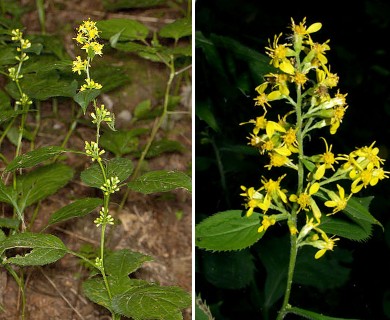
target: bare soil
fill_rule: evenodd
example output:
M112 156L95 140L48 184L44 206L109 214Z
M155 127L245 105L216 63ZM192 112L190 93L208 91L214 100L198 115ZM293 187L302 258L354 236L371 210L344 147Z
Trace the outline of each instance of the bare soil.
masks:
M126 248L150 255L154 260L145 264L136 273L137 278L157 282L163 285L176 285L192 293L192 195L184 190L176 190L172 192L148 195L131 192L122 211L116 212L123 193L113 198L112 208L115 213L116 224L107 231L107 246L113 250ZM110 314L103 308L88 300L81 291L81 282L88 277L88 272L75 257L68 255L55 263L42 267L25 268L25 280L27 303L27 319L33 320L54 319L110 319ZM91 19L105 19L115 16L137 19L153 28L158 28L162 25L175 19L180 13L173 8L160 7L111 13L105 11L100 0L45 0L47 33L60 34L69 54L74 56L74 45L72 39L75 29L82 20ZM138 63L143 76L131 75L132 83L106 94L104 98L111 103L111 109L116 115L121 114L126 115L118 118L117 127L128 130L128 117L139 102L150 97L153 103L160 103L161 96L155 95L154 91L165 87L167 72L157 64L146 62L132 55L120 55L121 59L131 59L132 70L137 69L133 63ZM76 170L75 179L54 195L42 201L32 230L39 231L46 224L51 214L74 199L89 196L100 196L98 191L84 185L78 178L78 174L90 165L89 160L84 156L69 154L65 161ZM191 167L191 112L173 120L170 125L160 131L158 136L178 141L185 147L186 151L165 154L147 162L148 169L173 169L185 171ZM53 116L52 101L43 102L41 106L41 123L35 147L49 145L60 145L69 127L71 116L70 100L59 100L58 116ZM46 231L61 238L69 248L76 251L88 244L96 249L99 245L99 230L92 221L97 217L96 212L90 215L57 225ZM5 310L0 311L0 319L20 319L21 297L18 287L14 280L4 269L0 269L0 306ZM90 127L79 124L69 140L68 147L83 150L85 140L95 134ZM26 33L40 32L38 15L35 9L23 17ZM182 87L183 97L180 110L191 111L191 92ZM15 148L5 140L2 146L2 153L11 159ZM183 311L184 320L191 319L191 307ZM22 4L34 6L36 1L26 0ZM32 217L34 208L27 212L27 221ZM153 121L142 123L143 127L152 125ZM116 61L126 65L126 60ZM3 206L1 215L6 214Z

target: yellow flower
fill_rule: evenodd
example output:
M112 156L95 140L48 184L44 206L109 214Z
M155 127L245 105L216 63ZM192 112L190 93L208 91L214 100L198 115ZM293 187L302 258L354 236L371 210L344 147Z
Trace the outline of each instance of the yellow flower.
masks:
M294 153L298 153L299 152L298 147L299 146L296 135L296 130L292 128L289 128L286 132L283 137L283 143L288 149L289 150Z
M332 212L333 213L331 213L327 215L332 215L336 213L345 209L348 201L352 195L352 192L346 199L345 197L345 193L344 188L337 184L339 195L336 195L333 191L329 191L328 194L331 199L325 202L325 206L334 208Z
M257 190L256 191L253 187L247 188L245 186L241 186L241 189L245 192L239 195L246 197L246 201L245 206L247 210L246 215L248 217L252 215L254 210L258 208L262 209L265 213L268 209L271 201Z
M280 33L277 37L275 34L273 43L272 45L269 39L269 47L266 47L266 53L271 59L270 64L277 68L280 68L283 72L290 71L294 71L294 67L292 65L290 61L287 57L291 57L296 55L292 49L288 48L289 44L278 44L279 40L283 33ZM288 72L286 73L292 73Z
M315 201L312 197L315 193L317 193L320 187L319 183L315 181L315 183L307 185L304 192L300 193L299 195L295 195L295 194L290 195L289 200L292 202L296 202L299 206L298 212L302 210L307 211L312 210L314 216L318 222L320 221L321 213Z
M336 157L335 159L334 155L331 150L332 149L332 145L328 146L327 142L325 138L321 137L324 140L326 149L325 153L321 155L312 157L313 160L314 158L316 163L322 163L317 169L313 177L314 177L315 180L319 180L324 176L325 172L326 169L330 169L335 170L332 164L339 163L336 161L344 158L340 157Z
M77 72L80 76L81 72L82 71L86 71L88 64L87 60L81 60L81 57L79 56L77 56L75 61L73 61L73 65L72 70L73 72Z
M276 219L272 216L264 216L262 220L262 225L258 228L258 232L261 233L261 232L265 232L268 228L276 223Z
M267 94L265 92L266 87L267 89L268 83L269 82L266 82L256 87L255 89L259 95L255 98L254 97L255 102L255 106L262 106L265 112L266 112L266 106L271 107L271 106L268 101L269 101L268 98Z
M285 174L284 174L275 181L271 179L268 180L263 177L262 180L263 185L259 190L265 189L263 190L265 190L267 194L266 196L270 197L272 199L277 202L279 198L280 199L285 203L287 203L287 197L285 193L286 191L281 189L280 187L280 183L282 179L287 175Z
M333 238L335 237L328 238L326 234L326 233L321 230L319 230L321 234L321 236L323 240L317 240L312 242L311 245L319 249L320 249L315 255L315 259L319 259L320 258L329 250L333 251L334 246L336 241L340 239L338 238ZM315 229L318 230L318 228Z
M102 85L89 78L86 79L86 84L83 84L81 88L80 87L80 91L83 91L87 89L101 89L102 87Z

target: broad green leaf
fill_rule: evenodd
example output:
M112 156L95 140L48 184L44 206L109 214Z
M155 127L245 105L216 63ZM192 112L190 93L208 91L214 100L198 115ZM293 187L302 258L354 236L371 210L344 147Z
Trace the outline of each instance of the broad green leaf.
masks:
M82 285L83 292L90 300L112 311L111 304L104 282L102 277L96 277L85 280ZM112 295L117 295L123 293L129 289L133 287L143 286L148 285L147 281L135 279L130 279L128 276L116 278L117 277L108 276L107 277Z
M94 68L93 72L93 76L94 80L101 84L102 88L100 89L101 93L105 93L115 89L123 85L129 83L130 79L124 67L115 66L107 64L101 64L95 68Z
M78 199L70 204L63 207L51 215L48 224L50 225L68 220L72 218L85 216L95 209L103 204L102 198L84 198L82 199Z
M153 7L163 4L165 4L166 0L103 0L103 4L105 8L106 9L110 11L116 11L122 9L144 8Z
M179 171L157 170L159 171L154 171L148 172L128 183L128 187L133 190L144 194L148 194L158 192L165 192L173 190L178 188L182 188L192 192L192 181L190 177L183 172Z
M148 286L144 286L132 288L125 292L125 293L114 296L112 300L112 307L115 312L135 320L148 319L181 320L183 319L181 310L191 305L191 296L181 288L172 286L160 286L151 284Z
M168 38L172 38L176 40L176 41L182 37L191 36L192 32L192 22L190 18L182 18L173 22L162 27L159 32L159 36L161 37Z
M87 89L89 90L80 91L76 94L73 97L74 101L78 103L82 109L85 115L88 105L100 94L101 91L97 89Z
M376 224L382 227L383 230L383 228L382 224L371 215L369 211L369 206L374 197L375 196L371 196L367 197L361 198L356 197L352 197L348 200L347 207L343 210L345 211L355 218L361 220L368 222L372 224Z
M150 147L146 156L147 160L148 159L159 156L164 153L175 152L181 152L185 150L184 146L179 142L174 140L162 139L161 140L155 141L152 143Z
M113 158L108 161L106 165L107 169L107 178L113 177L117 176L122 183L125 180L130 176L132 172L134 167L132 161L126 158ZM91 187L99 188L105 183L104 178L99 165L94 163L92 166L82 172L80 176L82 181L87 185Z
M297 315L301 316L306 319L315 320L357 320L359 319L343 318L333 317L327 316L314 312L299 308L295 307L292 307L288 309L288 313L296 314Z
M6 186L0 179L0 202L4 202L10 204L15 204L17 207L17 194L16 190L13 189L12 186Z
M7 239L0 243L0 254L3 254L5 250L18 248L33 249L24 255L18 255L7 258L6 263L11 263L22 266L39 266L55 262L63 257L68 251L66 247L59 238L49 234L41 234L27 232L15 234L7 238Z
M15 58L16 54L16 49L8 46L0 46L0 66L5 65L16 64L16 62L17 62Z
M151 113L151 100L149 99L147 99L142 101L135 107L134 112L134 116L138 119L143 119L147 118L148 114Z
M258 230L260 223L260 219L258 215L254 213L250 217L242 216L242 210L229 210L227 211L219 212L201 221L195 228L195 245L200 248L215 251L223 251L240 250L249 247L262 238L265 232L259 233Z
M108 40L113 36L120 33L120 39L118 39L122 41L131 40L145 40L149 33L149 30L146 26L139 22L134 20L118 18L103 20L97 21L96 25L100 32L101 30L100 38Z
M66 165L60 163L57 163L41 167L40 167L32 171L17 177L16 182L16 187L17 191L20 195L20 202L26 207L34 203L47 197L66 185L72 178L74 173L72 168Z
M20 221L18 219L10 218L6 218L0 217L0 228L17 229L19 227Z
M0 90L0 122L8 119L6 117L4 120L3 112L10 111L15 111L11 109L11 105L10 98L3 90Z
M337 248L332 252L327 253L327 254L319 259L314 258L317 249L310 247L304 247L299 250L294 275L294 283L310 286L320 289L321 291L329 289L341 288L349 279L351 269L344 266L352 262L352 253L344 249ZM328 271L332 269L332 273Z
M9 110L5 111L0 111L0 123L8 120L22 114L27 113L26 111L20 110Z
M16 169L22 168L26 168L34 166L44 161L52 158L62 153L70 151L70 150L57 146L44 146L46 147L39 148L17 157L12 160L6 167L6 171L12 171Z
M366 221L358 220L356 222L352 220L348 220L335 217L331 217L323 216L321 219L321 223L320 228L328 234L340 236L351 240L358 241L365 241L371 236L372 232L372 224Z
M109 151L113 153L118 157L138 150L139 140L137 136L144 133L149 131L146 129L141 128L137 129L133 129L128 131L120 131L122 130L114 131L108 131L104 132L100 139L100 144L104 149Z
M254 280L253 275L254 277L255 265L253 259L253 255L247 250L240 250L242 251L226 252L203 252L202 257L202 273L209 282L218 288L229 289L241 289L247 286Z
M66 79L61 79L59 75L56 71L52 71L54 72L50 72L39 74L26 74L20 81L20 86L23 87L24 92L32 99L41 100L46 100L53 97L72 97L76 94L77 86L77 80L70 81ZM13 98L18 99L20 95L18 90L16 86L12 81L6 85L6 90Z
M115 277L125 277L134 272L139 268L140 268L143 263L147 261L153 261L152 257L145 255L141 253L135 252L128 249L121 249L123 250L118 250L111 253L106 256L104 262L105 269L106 273Z

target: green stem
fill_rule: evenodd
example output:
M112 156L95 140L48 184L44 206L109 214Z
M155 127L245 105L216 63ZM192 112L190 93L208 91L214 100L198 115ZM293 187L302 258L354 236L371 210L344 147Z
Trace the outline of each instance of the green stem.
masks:
M112 297L108 281L105 273L104 266L104 259L105 239L105 235L106 225L107 227L106 219L104 219L104 224L103 222L101 232L100 246L100 250L101 268L100 269L107 292L110 299L110 301ZM107 216L108 212L108 207L110 195L104 195L104 211Z
M290 256L287 275L287 279L286 288L282 305L277 317L277 320L282 320L288 312L290 307L289 302L291 292L296 261L297 255L297 234L290 234ZM297 130L297 137L299 154L298 157L298 179L297 196L303 191L304 173L304 166L302 160L304 156L303 145L303 140L304 138L302 130L302 100L301 89L298 85L297 92L296 114L297 120L296 126ZM297 204L292 208L291 217L291 221L294 227L297 228Z
M215 142L215 140L212 136L211 140L211 144L213 148L216 159L216 162L218 170L220 177L220 181L223 192L225 196L225 200L227 205L227 207L231 207L230 204L230 200L229 193L227 187L225 175L224 168L220 153Z
M15 270L12 269L12 267L6 264L2 266L9 272L16 282L21 292L22 300L22 310L21 319L23 320L25 319L25 315L26 299L24 283L23 278L23 273L21 273L21 277L20 275L19 277Z

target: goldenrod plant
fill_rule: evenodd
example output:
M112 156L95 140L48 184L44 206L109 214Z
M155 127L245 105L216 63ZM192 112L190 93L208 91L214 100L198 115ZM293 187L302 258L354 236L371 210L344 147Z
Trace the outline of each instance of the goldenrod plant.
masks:
M267 160L265 166L259 169L252 185L241 185L244 210L231 210L217 213L201 221L196 227L196 247L211 251L233 251L246 249L257 242L266 234L271 237L274 230L282 228L289 234L290 249L289 258L281 276L285 281L284 297L280 308L274 318L280 320L291 314L310 319L337 319L308 310L310 306L292 306L294 276L299 266L303 268L303 263L297 264L297 258L304 247L314 248L311 258L320 261L326 255L331 255L335 247L342 239L359 240L367 239L371 234L372 225L382 225L370 213L368 207L372 197L359 197L360 191L376 186L381 180L389 178L389 172L383 168L385 160L381 158L380 151L374 142L365 146L358 146L348 154L339 154L333 149L332 140L336 139L338 130L348 112L347 95L338 89L339 77L331 67L327 57L330 49L329 40L321 43L315 41L315 34L323 27L319 21L308 25L305 18L297 24L292 18L287 36L281 33L270 39L265 51L274 70L265 75L264 80L255 89L257 95L254 99L256 116L238 125L251 126L246 142ZM277 260L278 252L266 252L270 263L266 264L267 271L272 273L272 256ZM265 290L267 303L262 308L269 309L271 300L275 299L275 292ZM274 288L278 286L267 283L268 287ZM265 309L266 319L270 316Z
M26 81L23 71L30 52L39 53L43 46L27 39L19 27L5 32L7 41L13 43L10 51L18 53L8 62L7 72L3 72L13 84L9 89L15 100L13 110L8 103L0 108L1 122L4 122L0 145L6 137L11 140L10 131L17 125L16 139L12 141L15 146L15 156L9 160L2 153L2 178L0 182L0 201L5 209L5 216L0 218L0 265L10 273L19 286L22 298L21 318L27 320L24 267L43 266L57 261L69 254L79 259L91 273L82 285L82 292L93 302L107 309L113 319L129 318L138 319L183 319L182 309L190 307L191 295L179 286L162 286L156 283L130 277L145 262L153 260L151 256L124 248L117 251L107 246L106 237L108 229L114 230L118 223L111 197L127 187L145 194L170 191L179 188L191 191L191 178L183 172L172 170L149 171L149 175L140 176L141 180L126 181L135 173L132 160L121 156L112 157L101 144L102 130L116 132L114 113L107 108L100 98L105 89L104 84L94 76L96 59L102 57L105 48L97 22L87 18L79 25L73 39L80 52L73 61L62 61L61 67L55 64L39 65L41 75L53 83L52 92L32 90L31 73ZM27 117L33 111L39 114L39 101L56 96L71 97L79 109L61 146L53 145L35 148L34 137L30 137L25 127ZM40 201L56 192L74 179L74 169L62 162L69 153L88 160L87 168L80 173L81 184L96 189L98 196L75 199L52 213L46 225L37 232L33 224L40 209ZM93 220L99 235L99 245L93 258L91 252L73 251L58 237L48 232L53 225L90 214L95 214ZM88 119L89 125L94 131L93 139L84 141L84 149L77 150L64 147L82 116ZM44 71L55 73L66 68L66 80L57 78L58 84ZM102 79L112 87L116 86L115 74ZM34 205L33 214L26 219L24 211ZM69 73L78 79L82 78L81 83L75 79L69 80ZM168 106L168 96L167 92L165 109L166 113ZM59 89L56 85L62 88L60 93L54 91ZM26 140L31 141L28 149ZM33 92L31 98L26 92Z

